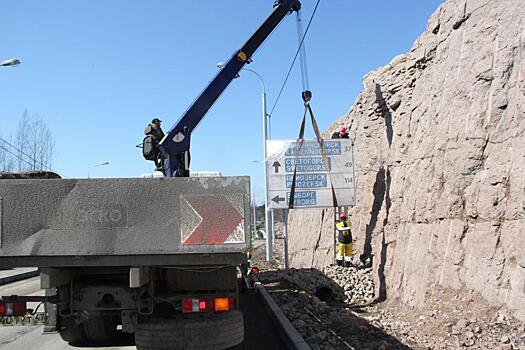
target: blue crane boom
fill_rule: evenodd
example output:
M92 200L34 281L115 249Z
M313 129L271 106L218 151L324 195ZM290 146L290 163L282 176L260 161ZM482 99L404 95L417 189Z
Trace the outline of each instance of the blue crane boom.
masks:
M189 177L190 149L190 142L192 133L212 106L231 82L236 77L244 65L251 62L251 57L287 14L300 10L301 5L299 0L279 0L275 2L273 11L245 43L241 48L237 50L195 100L161 141L159 147L162 155L164 175L168 177Z

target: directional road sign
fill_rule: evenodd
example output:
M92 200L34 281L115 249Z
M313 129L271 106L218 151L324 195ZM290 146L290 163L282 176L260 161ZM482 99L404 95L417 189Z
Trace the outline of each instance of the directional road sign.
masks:
M328 173L323 158L321 149L317 140L304 140L298 154L296 140L268 140L266 165L267 169L267 190L268 202L273 209L289 207L290 195L292 185L294 169L297 169L296 176L294 208L333 207L331 187L332 180L339 206L355 206L355 189L353 152L352 141L348 139L332 139L323 141L328 160L328 165L331 175L331 179Z

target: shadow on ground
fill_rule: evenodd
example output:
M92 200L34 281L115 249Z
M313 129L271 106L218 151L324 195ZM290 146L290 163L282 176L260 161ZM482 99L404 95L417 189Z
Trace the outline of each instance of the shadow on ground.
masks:
M85 348L116 347L133 346L135 345L135 343L133 334L128 334L120 333L117 337L108 342L93 342L83 341L73 342L67 343L71 346L80 349Z
M313 349L413 349L394 336L387 333L382 329L373 325L364 316L367 312L358 306L351 306L343 302L344 290L336 283L317 269L292 269L287 273L270 271L261 273L260 279L293 324Z

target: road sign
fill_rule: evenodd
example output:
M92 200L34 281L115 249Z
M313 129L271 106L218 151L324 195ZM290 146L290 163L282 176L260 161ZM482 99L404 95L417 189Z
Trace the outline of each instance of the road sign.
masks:
M323 159L322 152L317 140L304 140L297 156L297 140L267 140L267 157L266 161L268 186L267 193L269 206L273 209L288 208L289 204L294 171L296 169L294 208L333 207L331 187L331 180L336 192L337 199L339 206L355 206L355 188L353 150L352 141L348 139L330 139L323 142L328 161L326 165ZM330 177L327 170L331 173Z

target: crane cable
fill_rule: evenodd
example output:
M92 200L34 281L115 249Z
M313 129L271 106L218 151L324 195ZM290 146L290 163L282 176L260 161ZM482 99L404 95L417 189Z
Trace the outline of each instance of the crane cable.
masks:
M297 38L298 36L298 48L300 53L299 55L301 66L301 76L303 91L309 90L309 84L307 67L306 58L306 51L304 41L304 36L301 15L300 11L296 11Z
M271 117L279 101L285 87L289 78L298 56L299 56L302 51L301 58L302 60L304 57L304 67L306 67L306 56L304 48L304 41L312 22L315 15L320 2L320 0L318 0L311 15L304 34L302 32L302 24L300 18L299 12L297 12L297 20L298 34L299 46L296 52L286 76L281 87L275 102L268 116L271 122ZM307 90L308 80L308 76L306 72L306 80L302 67L303 91ZM300 32L298 31L300 27Z
M306 117L309 113L312 126L314 130L321 153L324 165L328 176L331 189L333 207L338 207L338 202L330 168L329 161L324 144L324 141L321 134L310 103L312 97L312 93L309 89L309 84L306 57L306 52L304 43L304 39L308 30L320 0L318 0L315 8L307 28L304 34L302 32L302 26L301 17L299 11L297 13L297 31L299 43L298 53L300 53L301 72L302 88L303 86L302 97L305 107L298 138L295 144L295 163L289 199L288 209L293 209L295 202L295 195L297 175L297 167L301 153L301 149L304 143L304 136ZM295 63L295 57L292 65Z

